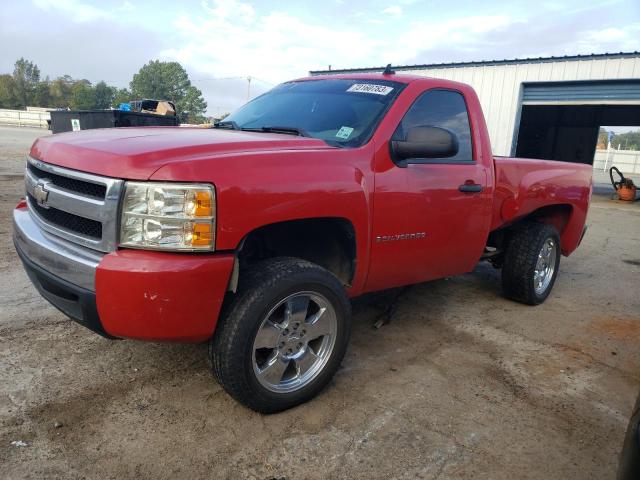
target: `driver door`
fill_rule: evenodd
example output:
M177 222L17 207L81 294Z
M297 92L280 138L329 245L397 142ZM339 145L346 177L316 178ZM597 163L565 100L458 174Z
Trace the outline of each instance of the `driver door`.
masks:
M377 165L370 272L367 281L366 290L376 290L441 278L472 270L481 256L486 243L491 215L491 192L486 189L488 168L476 160L466 102L461 92L445 89L431 89L422 93L404 115L391 140L405 141L407 130L417 126L429 126L445 128L457 136L459 147L455 155L445 158L413 158L401 163L394 161L388 148L379 149L376 160Z

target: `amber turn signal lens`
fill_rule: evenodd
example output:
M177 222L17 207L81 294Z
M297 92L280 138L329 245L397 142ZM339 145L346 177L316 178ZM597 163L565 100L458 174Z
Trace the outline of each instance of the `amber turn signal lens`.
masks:
M208 246L212 244L213 237L212 232L212 225L209 223L194 223L192 227L192 240L191 242L193 246Z
M194 217L209 217L213 216L211 192L206 190L195 191L195 210Z

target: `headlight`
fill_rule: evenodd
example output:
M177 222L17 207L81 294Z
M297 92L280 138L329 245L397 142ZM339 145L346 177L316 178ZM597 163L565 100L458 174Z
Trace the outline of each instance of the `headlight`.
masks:
M120 245L126 247L169 250L213 250L215 237L215 192L212 185L200 184L185 184L142 182L127 182L125 190L120 229Z

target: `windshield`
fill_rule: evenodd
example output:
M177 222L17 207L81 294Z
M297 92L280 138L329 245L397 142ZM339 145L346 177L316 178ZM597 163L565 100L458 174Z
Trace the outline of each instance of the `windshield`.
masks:
M309 136L323 140L332 145L346 147L356 147L362 145L368 141L383 115L403 88L404 84L387 80L339 79L322 79L284 83L253 100L220 122L220 126L228 126L245 130L272 131Z

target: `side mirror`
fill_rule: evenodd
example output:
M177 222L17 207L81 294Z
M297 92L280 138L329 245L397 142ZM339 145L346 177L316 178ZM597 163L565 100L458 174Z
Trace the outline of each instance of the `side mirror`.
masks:
M455 156L458 152L459 146L457 137L454 133L444 128L428 126L418 126L408 129L404 141L395 140L390 142L390 146L392 157L397 161L404 161L414 159L443 158Z

